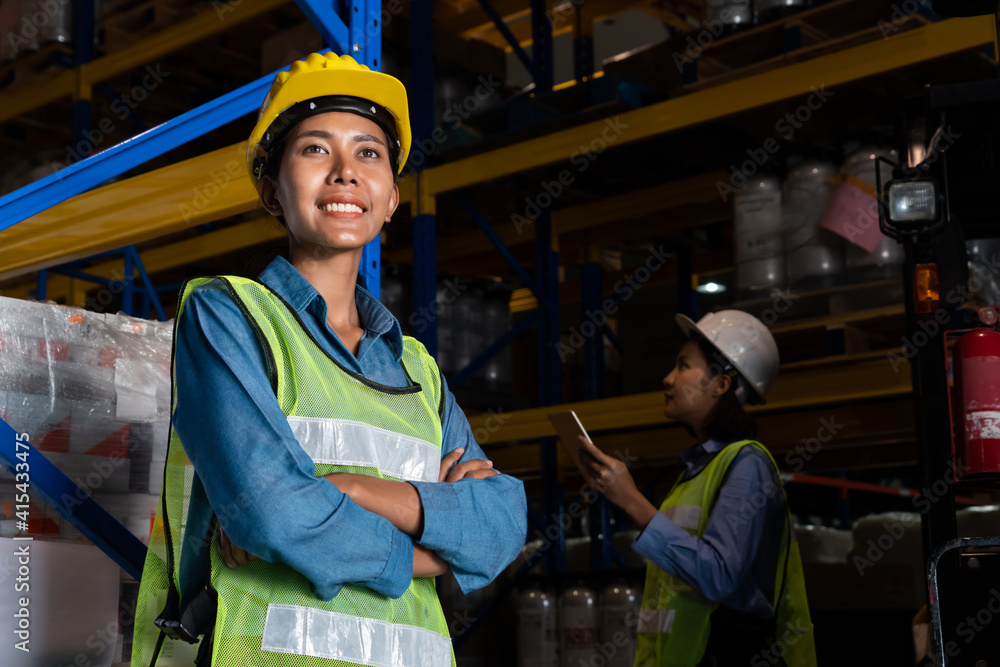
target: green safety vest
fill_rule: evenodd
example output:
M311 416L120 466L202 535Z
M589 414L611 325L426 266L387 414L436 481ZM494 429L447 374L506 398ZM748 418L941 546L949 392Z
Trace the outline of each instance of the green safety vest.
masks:
M441 377L435 361L418 341L405 336L401 363L413 386L391 387L375 383L337 364L307 333L293 308L266 286L249 278L219 277L261 341L276 397L298 442L314 461L316 477L336 472L350 472L397 480L437 481L441 458L443 401ZM359 585L346 584L330 602L314 597L308 579L286 565L257 560L231 571L220 559L217 530L210 537L211 585L218 595L211 666L216 667L330 667L346 665L390 665L402 667L452 666L456 663L446 623L432 578L414 578L405 593L396 600ZM156 665L181 664L168 657L190 649L179 640L163 639L153 622L167 604L171 585L180 591L179 568L181 545L202 536L185 535L183 528L194 473L179 437L172 430L162 493L140 586L132 667ZM194 288L216 278L190 280L182 290L176 317L179 322L186 299Z
M649 561L639 619L635 667L694 667L702 660L709 640L711 614L719 605ZM753 665L774 665L781 657L789 667L814 667L816 663L813 629L808 610L803 573L798 545L794 538L786 501L786 524L779 553L773 605L777 612L774 637L767 638L771 643L766 655L762 649L759 662L755 657ZM699 474L686 481L677 481L660 508L673 522L699 538L705 533L725 474L742 447L753 446L765 452L777 471L777 466L768 451L759 442L744 440L727 445Z

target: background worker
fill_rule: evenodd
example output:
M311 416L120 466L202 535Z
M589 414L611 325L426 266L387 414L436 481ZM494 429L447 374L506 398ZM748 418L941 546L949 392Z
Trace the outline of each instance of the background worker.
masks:
M582 437L581 471L592 486L629 514L642 530L632 548L649 560L639 623L636 666L726 665L815 665L815 651L798 548L794 540L783 486L774 459L756 439L756 429L743 404L763 402L779 368L778 349L769 331L760 321L743 311L727 310L705 316L697 323L680 314L675 317L688 338L678 354L674 369L664 378L666 416L682 423L698 442L680 455L682 473L658 511L639 491L623 462L600 451L592 442Z
M371 70L346 56L312 54L275 78L248 144L248 166L263 206L288 229L290 258L276 258L256 280L228 277L197 279L182 289L175 340L173 429L159 520L163 521L165 545L151 545L142 582L133 666L156 664L164 638L150 631L150 608L167 637L188 640L204 632L198 663L217 667L388 664L417 667L454 664L450 639L432 577L450 569L464 592L485 586L520 552L526 529L526 502L521 482L491 469L434 361L420 343L404 335L388 310L356 281L362 250L390 219L400 197L394 182L408 155L410 138L405 90L397 79ZM185 455L193 462L194 476L185 475Z

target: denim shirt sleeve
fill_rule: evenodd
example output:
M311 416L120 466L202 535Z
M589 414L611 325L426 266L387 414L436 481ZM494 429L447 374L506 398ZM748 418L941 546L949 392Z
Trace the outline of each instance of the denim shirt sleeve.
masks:
M413 541L387 520L361 508L326 480L316 477L313 462L296 441L271 388L260 344L242 313L222 286L212 282L193 291L187 300L177 328L175 355L176 404L172 422L204 487L204 493L231 541L267 562L283 562L309 579L318 598L331 600L346 582L365 586L391 597L401 597L412 580Z
M412 482L420 495L424 512L424 529L418 543L436 552L449 564L462 591L466 593L486 586L516 558L524 544L527 530L527 503L522 481L510 476L500 474L482 480L464 479L451 483ZM447 383L442 384L446 399L443 424L442 457L463 446L465 450L460 462L487 458L475 439L467 418L457 405Z
M783 493L775 481L774 468L764 455L751 447L745 447L734 460L720 489L719 495L702 538L692 535L669 519L664 513L658 512L632 545L634 550L668 573L680 579L713 602L725 601L737 588L748 572L765 530L765 521L784 505ZM760 496L767 500L760 508L754 500Z

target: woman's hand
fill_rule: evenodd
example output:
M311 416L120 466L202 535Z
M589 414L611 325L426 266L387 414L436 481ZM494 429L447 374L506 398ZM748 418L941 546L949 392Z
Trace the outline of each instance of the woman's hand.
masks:
M231 569L235 569L237 565L242 566L246 566L252 561L259 560L256 556L247 552L233 543L228 537L220 525L218 528L219 553L226 565Z
M445 456L441 461L439 473L439 482L445 482L452 483L464 478L484 479L500 473L492 468L492 461L478 459L474 459L461 463L456 463L465 452L465 448L457 448Z
M592 441L581 435L579 439L583 446L579 451L581 471L590 486L604 495L610 501L625 510L640 527L644 528L656 513L656 509L639 491L625 463L619 459L609 456L596 447Z

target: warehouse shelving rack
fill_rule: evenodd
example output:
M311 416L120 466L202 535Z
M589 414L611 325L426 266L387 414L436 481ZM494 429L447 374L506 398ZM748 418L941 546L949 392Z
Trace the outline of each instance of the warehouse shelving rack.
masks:
M63 202L207 132L257 109L275 75L270 74L121 144L83 160L0 199L0 209L5 215L0 231L8 229L48 208L55 202ZM29 443L20 439L5 422L0 431L0 460L13 475L21 453L31 461L34 491L136 579L140 577L146 549L135 537ZM158 55L210 33L218 27L209 25L210 14L220 23L215 9L169 30L153 49L134 48L90 62L93 2L88 0L76 8L78 68L56 77L50 92L34 101L35 106L63 96L66 80L74 81L74 140L89 129L91 85ZM348 9L346 22L327 3L316 0L300 0L300 6L328 43L374 69L381 57L381 7L373 0L353 0ZM143 280L143 300L156 306L159 316L165 317L153 285L133 244L123 247L125 287L123 303L128 306L132 300L134 272ZM377 239L363 252L361 274L377 295L380 279L379 248ZM100 283L103 277L68 268L54 269L62 275ZM278 3L263 2L241 13L241 20L247 20ZM38 271L39 298L45 298L48 269ZM17 103L26 104L32 91L25 91L10 100L12 108L26 110ZM74 258L99 256L117 252L117 248L96 253L70 253ZM64 502L66 498L83 498L79 503ZM0 237L7 247L9 236Z
M623 218L621 202L628 198L630 215L660 216L676 206L660 187L610 198L586 209L586 217L562 209L544 213L522 235L492 228L470 201L465 206L480 231L454 239L435 238L438 199L473 186L567 160L581 143L601 133L605 120L595 120L526 141L418 170L400 182L401 201L409 203L414 217L413 263L416 307L434 301L438 258L470 247L498 249L532 290L521 298L537 313L483 354L493 353L529 326L538 325L542 407L513 413L490 437L490 457L508 471L543 469L547 516L561 513L560 466L545 407L560 404L558 360L553 353L560 332L556 305L563 297L558 278L557 237L569 231L610 226ZM256 194L234 181L203 207L184 216L179 214L207 173L225 173L234 160L242 164L243 146L238 144L91 191L113 173L124 173L132 144L80 163L77 169L0 200L6 216L0 235L0 279L21 275L256 209ZM720 84L620 114L631 130L620 138L620 145L632 144L807 94L818 80L831 88L994 44L995 30L990 18L945 20ZM824 406L841 402L861 423L888 420L887 432L912 427L912 379L907 369L891 376L884 373L884 353L787 365L767 407L755 410L763 434L777 422L815 423ZM586 348L587 401L564 406L577 411L591 430L610 432L602 442L609 446L635 446L635 438L616 431L641 427L650 440L678 428L663 418L659 392L603 399L597 377L601 377L599 347L590 339ZM86 87L108 76L211 34L208 18L198 17L124 53L101 58L59 77L52 93L86 98ZM281 236L277 231L263 232L251 221L145 251L142 260L148 274ZM421 63L412 87L414 137L429 137L432 127L430 36L431 2L414 2L411 10L413 63ZM535 74L536 95L551 89L551 32L542 2L532 0L532 41L541 45L534 60L521 52ZM219 120L205 120L210 109L198 111L197 123L221 122L253 110L271 79L266 77L217 102ZM706 259L677 251L671 267L676 273L681 299L693 316L698 305L690 290L691 275L706 268ZM673 188L676 193L705 203L713 200L718 171L687 179ZM154 128L145 140L161 152L193 133L183 123L196 121L194 116L167 127ZM589 260L583 268L581 286L584 309L601 298L601 265ZM1 121L51 99L26 90L0 107ZM247 20L284 2L265 0L237 5L230 19ZM535 247L535 276L517 262L509 246L531 242ZM585 64L589 35L584 29L576 48L578 81L590 75ZM67 296L71 284L65 276L49 275L48 296ZM303 0L298 3L321 26L325 3ZM110 278L118 263L109 261L87 268L90 276ZM420 336L429 349L436 350L437 332L432 326ZM377 286L377 249L373 248L364 265L375 262L369 284ZM798 443L774 438L772 450L782 454ZM727 219L722 207L707 208L709 221ZM891 461L912 444L885 450L883 461ZM565 551L555 549L551 568L564 568ZM470 418L474 430L486 426L486 417ZM57 186L61 203L46 209ZM4 293L26 297L29 285ZM606 566L611 555L605 548L597 557ZM504 448L493 446L507 442L536 443ZM498 27L504 23L500 12L491 12ZM326 41L344 45L332 31ZM714 258L713 268L732 259ZM833 461L844 452L827 452Z

